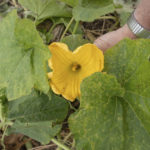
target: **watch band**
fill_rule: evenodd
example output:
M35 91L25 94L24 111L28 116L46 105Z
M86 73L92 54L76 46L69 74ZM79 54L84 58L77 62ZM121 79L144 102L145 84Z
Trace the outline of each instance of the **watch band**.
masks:
M150 38L150 30L148 30L141 26L136 19L134 15L134 11L129 18L127 22L127 24L130 30L139 38Z

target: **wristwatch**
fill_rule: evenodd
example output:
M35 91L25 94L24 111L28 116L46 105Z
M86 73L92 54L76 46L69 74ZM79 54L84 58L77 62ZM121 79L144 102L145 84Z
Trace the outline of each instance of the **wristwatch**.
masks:
M136 36L136 37L141 38L148 38L149 40L150 36L150 30L148 30L143 27L141 27L143 26L139 24L134 15L134 12L133 12L128 19L127 24L129 28Z

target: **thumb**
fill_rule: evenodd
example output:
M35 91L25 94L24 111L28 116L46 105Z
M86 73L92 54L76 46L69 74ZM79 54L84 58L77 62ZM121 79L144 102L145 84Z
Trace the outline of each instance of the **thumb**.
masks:
M135 36L130 30L126 24L125 26L122 26L124 27L118 29L118 30L110 32L106 34L103 34L105 35L99 37L99 38L94 41L94 44L104 52L108 49L117 44L117 43L125 38L131 38L131 39L135 38Z
M119 40L120 39L119 35L116 35L116 31L112 31L114 32L110 32L101 36L97 39L94 41L94 44L104 52L105 51L109 48L110 48L116 44Z

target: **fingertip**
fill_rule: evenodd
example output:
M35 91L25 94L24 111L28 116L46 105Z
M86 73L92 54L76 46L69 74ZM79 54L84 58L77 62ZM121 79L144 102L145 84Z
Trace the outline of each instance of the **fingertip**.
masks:
M106 42L101 39L101 37L99 37L99 38L95 40L93 44L95 44L99 49L103 51L104 54L104 50L105 52L108 46Z

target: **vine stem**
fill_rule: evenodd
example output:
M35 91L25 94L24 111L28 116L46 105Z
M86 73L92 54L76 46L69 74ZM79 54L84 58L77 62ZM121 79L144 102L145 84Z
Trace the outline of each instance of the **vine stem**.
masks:
M4 140L6 131L7 131L8 126L7 124L4 130L3 134L1 138L1 145L3 146L3 150L7 150L5 148Z
M72 148L76 147L75 146L75 139L73 139Z
M49 39L50 35L52 32L55 26L57 25L54 22L52 26L46 35L46 41L48 43L50 42L50 39ZM47 41L47 38L48 38L48 41ZM48 37L47 37L48 36Z
M77 20L73 30L72 34L75 34L79 24L79 20L78 22Z
M61 38L60 42L64 37L65 35L72 23L74 19L73 17L72 17L68 24L61 37Z
M116 20L116 17L112 16L103 16L98 19L111 19Z
M67 146L61 143L55 139L53 138L51 141L57 145L59 147L64 149L65 150L70 150Z
M65 137L63 142L65 143L69 138L72 134L71 132Z
M113 28L115 27L119 24L119 20L116 20L115 24L109 29L109 32L115 29Z
M12 0L13 3L16 8L18 7L17 2L16 4L16 0Z

